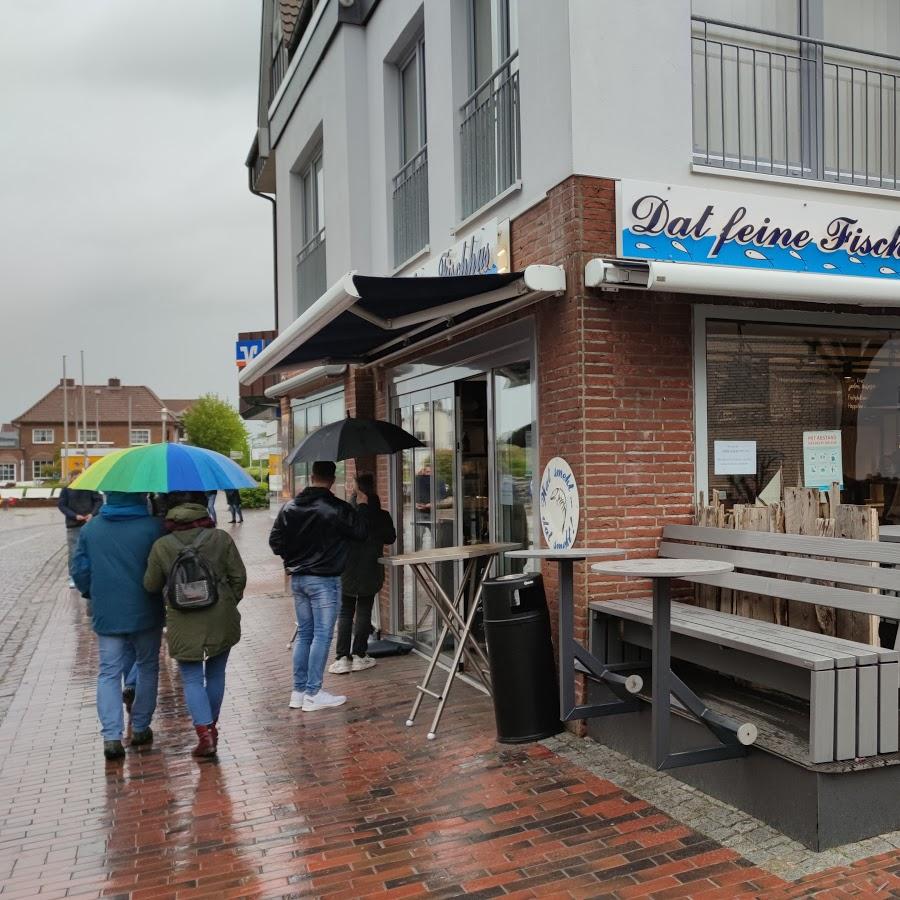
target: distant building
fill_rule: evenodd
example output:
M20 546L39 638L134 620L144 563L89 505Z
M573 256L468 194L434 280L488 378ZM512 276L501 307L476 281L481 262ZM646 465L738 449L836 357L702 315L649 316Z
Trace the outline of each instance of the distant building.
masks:
M49 392L0 431L0 482L41 480L49 477L56 471L62 457L68 458L68 470L82 470L86 456L89 463L117 449L162 441L177 441L183 438L182 417L194 401L182 399L161 399L147 386L124 386L118 378L110 378L105 385L85 385L83 404L81 387L72 379L62 380ZM64 414L67 407L68 417L68 444ZM83 421L83 406L87 420Z

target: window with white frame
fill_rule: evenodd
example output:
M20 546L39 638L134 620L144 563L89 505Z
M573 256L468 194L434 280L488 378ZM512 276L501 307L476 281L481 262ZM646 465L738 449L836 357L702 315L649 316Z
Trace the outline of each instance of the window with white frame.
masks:
M53 460L32 460L32 476L33 480L43 480L51 478L55 475Z
M34 428L32 431L32 444L50 444L54 443L54 429L50 428Z
M79 428L77 440L79 444L90 443L96 443L98 440L98 433L96 428L89 428L83 429Z
M134 445L150 444L150 429L132 429L130 435L130 443Z
M394 177L392 186L393 208L394 264L399 266L422 250L429 242L428 176L426 143L425 70L425 41L420 37L398 67L399 105L399 170Z
M518 0L470 0L470 90L474 90L485 82L491 74L501 67L518 48Z
M16 467L15 463L0 463L0 483L14 482L17 480Z
M309 244L319 233L324 227L324 180L322 154L320 149L301 173L301 199L303 215L303 224L302 237L304 245Z

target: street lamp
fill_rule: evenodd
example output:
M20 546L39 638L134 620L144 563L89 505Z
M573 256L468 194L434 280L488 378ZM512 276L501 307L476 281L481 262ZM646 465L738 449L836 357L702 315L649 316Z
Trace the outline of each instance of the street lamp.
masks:
M162 442L167 442L167 421L169 412L167 408L163 407L161 410L162 434Z

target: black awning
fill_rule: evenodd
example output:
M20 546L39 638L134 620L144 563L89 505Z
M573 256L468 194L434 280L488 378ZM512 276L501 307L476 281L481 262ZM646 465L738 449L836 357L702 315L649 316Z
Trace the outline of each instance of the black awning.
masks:
M522 272L465 276L431 277L382 277L355 275L352 281L360 297L350 309L341 313L289 352L278 365L279 368L290 368L315 362L328 363L363 363L373 361L384 353L393 352L413 340L422 340L504 305L516 295L511 292L492 301L486 296L522 281ZM459 310L445 310L450 304L460 304ZM463 308L469 299L473 301L471 308Z
M415 344L435 339L467 325L475 326L505 312L550 296L561 295L567 289L563 267L548 265L530 265L523 272L439 277L374 277L348 273L333 285L244 368L239 377L241 384L246 384L275 369L295 369L314 364L366 364L385 359Z

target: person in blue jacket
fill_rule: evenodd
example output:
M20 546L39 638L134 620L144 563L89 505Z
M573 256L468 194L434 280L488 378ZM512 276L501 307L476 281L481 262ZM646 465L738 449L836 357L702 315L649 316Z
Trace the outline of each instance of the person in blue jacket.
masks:
M97 707L104 744L104 756L109 760L121 758L125 753L122 741L124 721L121 687L124 663L132 651L138 669L132 710L132 747L147 745L154 739L150 725L156 706L159 669L159 654L164 618L164 606L160 595L144 590L143 578L151 548L164 531L160 520L150 515L146 493L106 492L106 501L96 516L82 528L72 566L73 577L81 594L91 600L93 630L98 635L99 665L97 688Z

